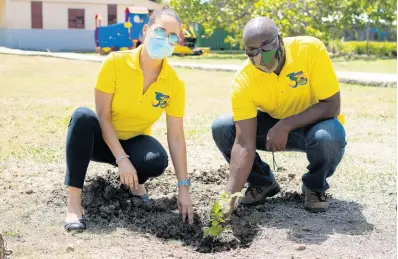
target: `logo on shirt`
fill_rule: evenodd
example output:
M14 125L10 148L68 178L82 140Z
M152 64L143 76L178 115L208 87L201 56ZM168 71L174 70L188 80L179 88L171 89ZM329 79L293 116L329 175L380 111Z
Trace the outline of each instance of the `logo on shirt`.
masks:
M168 104L170 100L170 97L167 95L162 94L164 93L155 92L155 101L152 100L152 106L156 108L156 107L165 108Z
M291 88L295 88L299 86L300 85L305 85L308 81L307 77L306 77L302 71L298 71L300 72L294 72L287 75L288 78L292 81L294 81L294 83L289 85Z

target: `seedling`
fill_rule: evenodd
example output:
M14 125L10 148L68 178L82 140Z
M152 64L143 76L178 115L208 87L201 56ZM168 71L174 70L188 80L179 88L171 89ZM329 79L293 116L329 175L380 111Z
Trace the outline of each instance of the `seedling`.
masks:
M213 237L217 237L221 235L222 232L226 230L225 226L224 226L226 214L226 211L230 211L233 209L229 207L231 206L231 200L234 198L240 197L242 193L238 192L233 194L230 194L226 192L222 192L219 197L219 199L216 199L213 203L211 208L210 215L211 226L209 227L204 228L204 237L208 237L209 236Z

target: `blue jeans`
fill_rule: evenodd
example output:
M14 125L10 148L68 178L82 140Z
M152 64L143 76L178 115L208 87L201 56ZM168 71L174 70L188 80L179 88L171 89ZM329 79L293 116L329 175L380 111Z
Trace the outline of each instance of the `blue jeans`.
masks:
M309 163L308 172L302 176L303 185L312 190L320 192L324 192L330 187L326 179L333 175L344 154L346 144L344 128L336 118L332 118L306 127L293 130L289 134L286 149L286 151L293 151L306 152ZM227 161L230 162L232 147L235 140L235 125L232 116L228 115L224 115L214 121L212 128L213 138L217 146ZM250 186L256 187L272 184L275 179L268 164L262 161L257 152L256 153L252 169L247 180ZM259 150L266 151L266 137L268 132L278 121L266 113L258 111L257 120L256 147Z

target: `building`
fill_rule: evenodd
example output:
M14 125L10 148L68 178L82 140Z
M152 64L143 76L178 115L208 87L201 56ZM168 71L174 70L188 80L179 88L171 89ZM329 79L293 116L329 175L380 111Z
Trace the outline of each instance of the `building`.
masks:
M96 24L95 19L95 14L101 14L102 18L102 25L112 24L118 22L124 22L125 16L125 9L130 6L138 6L145 7L151 10L161 7L160 5L152 1L146 0L46 0L39 1L21 0L0 0L0 46L19 49L32 50L61 51L73 51L78 52L95 51L95 37L94 32Z

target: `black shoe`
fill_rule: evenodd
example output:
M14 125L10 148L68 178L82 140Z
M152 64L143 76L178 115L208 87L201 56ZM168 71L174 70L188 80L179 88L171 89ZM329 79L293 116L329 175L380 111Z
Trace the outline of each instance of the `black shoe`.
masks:
M78 231L82 231L86 230L86 222L82 217L82 219L74 221L66 221L65 219L64 226L65 230L69 232L72 231L76 230Z

